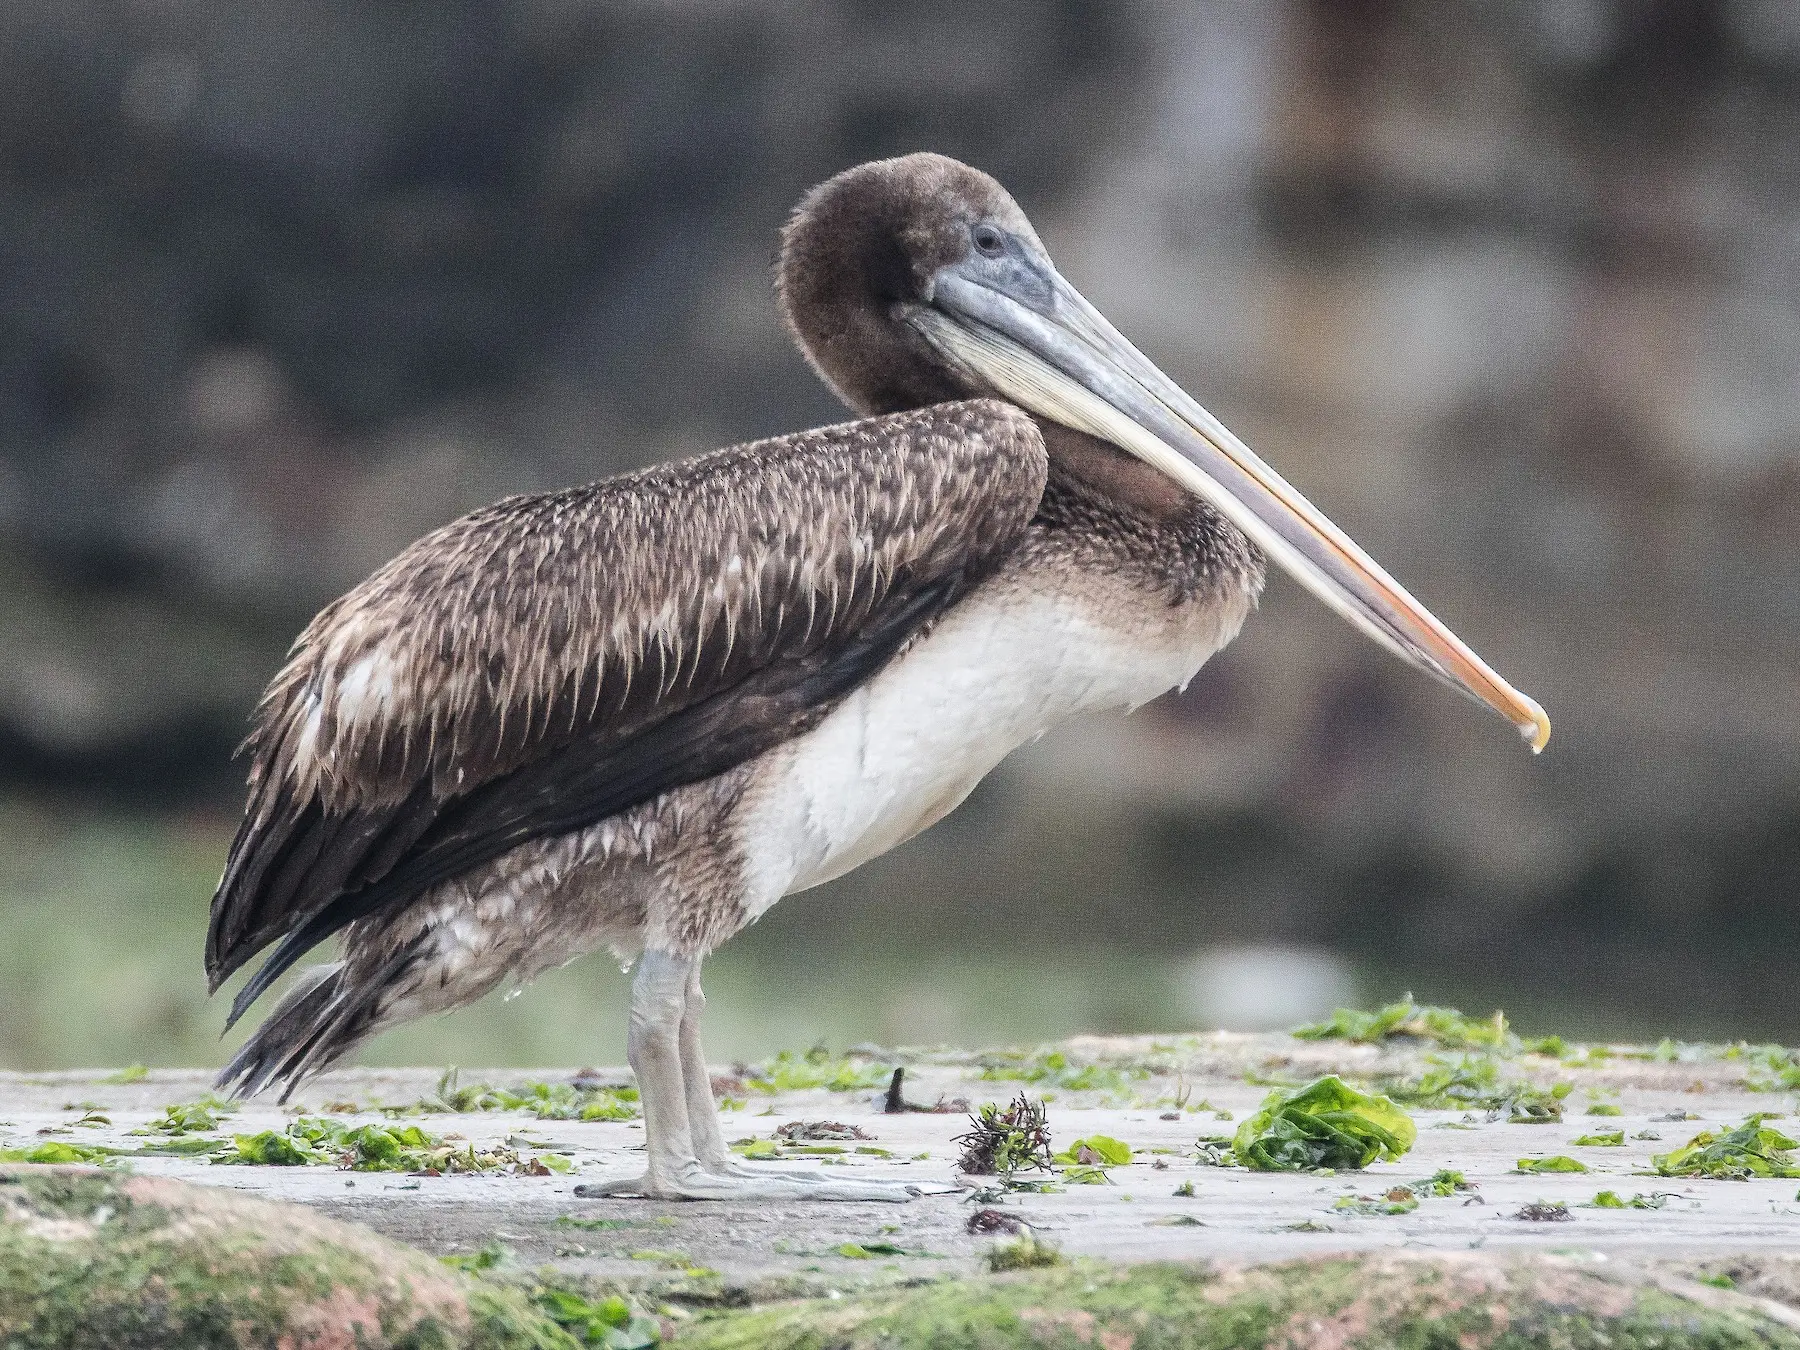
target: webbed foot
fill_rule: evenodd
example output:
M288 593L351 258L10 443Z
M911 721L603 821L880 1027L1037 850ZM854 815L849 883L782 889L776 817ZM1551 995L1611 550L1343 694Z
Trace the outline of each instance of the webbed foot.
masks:
M809 1174L777 1175L741 1168L725 1174L710 1171L695 1162L670 1175L647 1173L639 1177L612 1179L578 1185L573 1193L582 1198L638 1197L647 1199L686 1200L799 1200L853 1202L907 1202L920 1194L920 1188L906 1183L830 1178Z

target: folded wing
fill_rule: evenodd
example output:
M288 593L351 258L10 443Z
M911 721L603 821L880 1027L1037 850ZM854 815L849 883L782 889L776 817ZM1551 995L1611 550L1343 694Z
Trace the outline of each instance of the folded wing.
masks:
M254 721L248 805L212 906L205 962L214 988L270 944L280 944L235 1001L233 1020L306 950L357 919L408 903L428 889L528 841L583 828L669 790L719 774L808 729L1015 549L1042 496L1046 469L1042 441L1029 417L1010 405L982 399L767 440L564 492L503 500L424 537L313 619L263 698Z

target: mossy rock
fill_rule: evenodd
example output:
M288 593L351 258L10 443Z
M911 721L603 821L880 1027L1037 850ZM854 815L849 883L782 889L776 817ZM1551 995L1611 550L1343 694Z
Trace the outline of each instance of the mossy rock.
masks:
M1384 1252L1307 1259L1267 1265L1167 1264L1115 1267L1083 1263L1033 1273L952 1281L889 1294L785 1305L686 1326L678 1337L681 1350L1169 1350L1565 1350L1800 1350L1800 1313L1765 1301L1676 1279L1613 1273L1600 1263L1547 1255L1419 1254Z
M474 1280L419 1252L309 1210L228 1190L80 1168L0 1165L0 1345L11 1350L217 1350L277 1346L290 1350L567 1350L578 1343L515 1292Z

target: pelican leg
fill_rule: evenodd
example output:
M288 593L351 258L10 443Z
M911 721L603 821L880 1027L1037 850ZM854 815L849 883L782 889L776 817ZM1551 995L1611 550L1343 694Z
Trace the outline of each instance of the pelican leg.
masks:
M697 960L692 967L680 1031L680 1053L690 1130L696 1156L702 1166L715 1175L764 1180L774 1178L816 1183L822 1179L816 1169L802 1170L772 1166L749 1168L731 1153L723 1134L700 1036L700 1024L706 1001L700 982L700 964Z
M578 1185L574 1193L587 1199L625 1195L665 1199L905 1201L919 1193L915 1188L889 1183L828 1179L814 1175L774 1175L746 1170L732 1158L723 1140L698 1039L698 1018L705 1001L699 993L699 961L646 950L634 981L628 1039L628 1059L638 1079L646 1136L647 1170L643 1176Z
M691 1134L697 1159L712 1174L757 1182L775 1180L798 1183L813 1187L833 1185L834 1178L816 1168L797 1169L765 1164L745 1165L731 1153L722 1131L700 1036L700 1024L706 1002L700 982L699 962L692 969L680 1035L680 1048ZM895 1198L908 1199L911 1195L903 1185Z
M680 1056L680 1027L684 1008L689 965L661 953L646 951L641 957L633 984L628 1026L627 1059L637 1079L646 1138L647 1172L640 1178L577 1186L575 1193L588 1196L620 1194L671 1195L683 1175L698 1168L691 1137Z
M697 960L691 972L680 1029L680 1054L691 1133L696 1156L703 1167L715 1175L747 1177L758 1175L733 1157L724 1138L700 1039L700 1022L705 1006L705 997L700 982L700 966ZM761 1175L782 1175L778 1171Z

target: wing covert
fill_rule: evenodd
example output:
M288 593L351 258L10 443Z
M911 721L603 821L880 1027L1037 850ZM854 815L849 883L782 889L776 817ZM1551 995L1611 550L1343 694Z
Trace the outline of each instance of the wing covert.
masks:
M806 728L986 575L1017 545L1043 494L1044 444L1029 416L1008 403L977 399L749 444L562 492L502 500L425 536L313 619L259 704L252 733L249 802L212 907L206 963L214 987L272 941L286 940L241 997L233 1016L307 948L354 919L395 904L530 839L580 828L679 786L725 771Z

